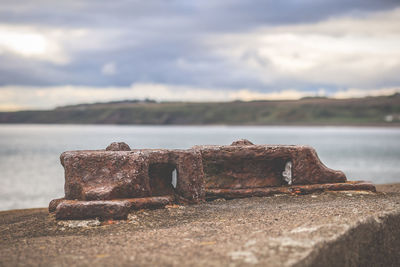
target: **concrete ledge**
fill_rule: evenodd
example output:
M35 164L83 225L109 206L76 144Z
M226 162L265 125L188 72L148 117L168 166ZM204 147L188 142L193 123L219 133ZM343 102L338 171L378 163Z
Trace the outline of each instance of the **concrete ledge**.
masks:
M0 266L30 265L57 266L208 266L396 266L400 260L400 229L400 194L396 192L400 185L392 185L389 192L374 193L362 191L318 192L306 195L284 195L269 197L258 197L228 200L220 199L202 204L184 206L170 205L164 209L131 211L126 221L58 221L44 209L21 210L0 212ZM383 187L377 186L378 192Z
M310 255L298 262L295 266L397 266L400 262L400 212L394 212L371 217L360 221L330 241L323 242L314 248Z

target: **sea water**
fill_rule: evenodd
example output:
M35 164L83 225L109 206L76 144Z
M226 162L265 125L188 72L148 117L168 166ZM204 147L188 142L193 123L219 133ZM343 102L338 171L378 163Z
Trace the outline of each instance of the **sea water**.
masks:
M45 207L51 199L64 196L64 172L59 160L59 155L65 150L94 149L103 149L110 143L116 141L126 142L132 148L189 148L194 145L208 144L227 145L237 139L246 138L256 144L294 144L309 145L315 148L322 162L330 168L344 171L349 180L364 180L371 181L377 184L400 182L400 128L350 127L323 127L251 126L126 126L104 125L8 125L2 124L0 128L0 210L40 207Z

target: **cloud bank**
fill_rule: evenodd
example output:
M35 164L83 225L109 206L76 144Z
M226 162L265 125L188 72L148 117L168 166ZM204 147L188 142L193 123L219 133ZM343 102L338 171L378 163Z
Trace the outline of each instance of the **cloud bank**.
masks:
M56 2L44 0L36 2L3 0L0 9L0 109L49 108L66 104L139 98L150 98L159 100L210 101L297 98L306 96L325 95L335 97L372 95L377 93L397 92L400 84L400 5L398 1L349 0L323 1L240 1L236 0L208 1L129 1L118 4L107 1L74 1Z

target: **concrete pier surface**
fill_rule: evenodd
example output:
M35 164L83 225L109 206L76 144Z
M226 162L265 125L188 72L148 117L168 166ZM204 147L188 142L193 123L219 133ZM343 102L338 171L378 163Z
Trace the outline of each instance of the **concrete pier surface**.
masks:
M26 265L57 266L207 266L400 266L400 184L377 186L378 193L357 191L337 192L328 192L306 195L282 195L270 197L227 200L221 199L199 205L185 206L171 205L164 209L136 211L130 214L127 221L57 221L44 209L13 210L0 212L0 266L22 266Z

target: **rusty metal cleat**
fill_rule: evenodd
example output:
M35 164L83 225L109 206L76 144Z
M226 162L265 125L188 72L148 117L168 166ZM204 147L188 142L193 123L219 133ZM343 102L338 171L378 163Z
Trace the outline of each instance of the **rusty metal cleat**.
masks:
M61 162L65 170L65 197L51 201L49 205L49 212L55 212L57 219L79 219L92 217L120 219L126 218L127 212L131 209L156 208L171 204L190 204L218 198L236 198L256 196L267 196L275 194L306 194L318 191L334 190L360 190L375 191L375 187L369 182L348 182L344 173L330 169L321 163L314 149L308 146L256 145L247 140L243 139L234 142L228 146L196 146L186 150L148 149L130 149L126 143L113 143L104 150L67 151L61 154Z

